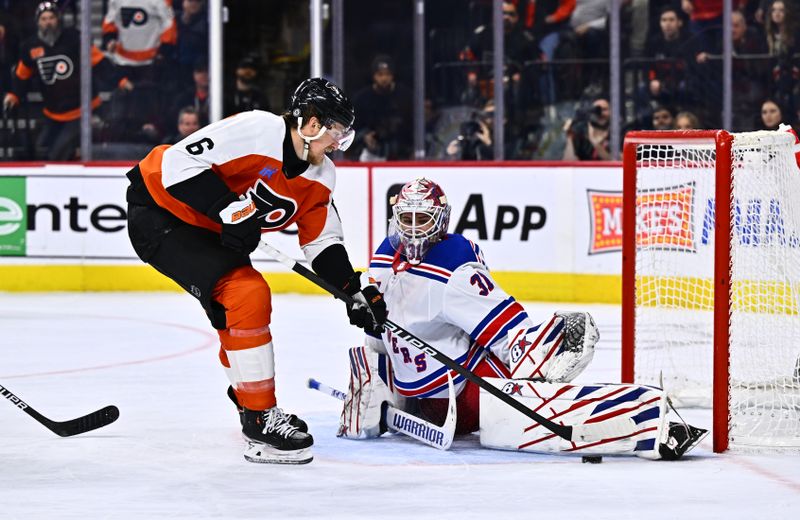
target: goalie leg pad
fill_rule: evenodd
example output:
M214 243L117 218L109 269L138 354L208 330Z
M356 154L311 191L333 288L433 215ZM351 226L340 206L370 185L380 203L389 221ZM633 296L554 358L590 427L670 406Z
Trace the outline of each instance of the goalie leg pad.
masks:
M657 388L638 385L622 384L575 385L495 378L485 378L492 384L544 417L560 424L573 426L573 437L570 442L560 438L534 421L482 390L480 397L480 441L483 446L497 449L518 450L545 453L571 453L585 455L629 454L651 459L661 458L660 446L666 439L666 397L663 391Z
M513 378L541 380L552 382L569 382L579 375L593 358L594 346L599 339L599 333L591 315L585 312L567 312L559 311L548 321L528 329L518 329L509 331L509 367Z
M388 356L380 354L365 346L351 348L349 352L351 373L348 390L340 420L337 436L353 439L364 439L377 437L384 433L387 429L382 413L383 403L387 402L394 406L395 402L393 395L386 382L381 377L382 373L389 381L392 377Z

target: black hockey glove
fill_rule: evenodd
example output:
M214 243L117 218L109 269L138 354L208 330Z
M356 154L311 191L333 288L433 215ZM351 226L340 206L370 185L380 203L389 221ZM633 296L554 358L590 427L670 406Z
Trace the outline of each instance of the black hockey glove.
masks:
M357 301L347 307L348 316L351 324L363 329L368 333L380 335L388 313L383 297L374 281L365 274L356 271L350 278L343 289ZM364 283L362 288L362 278Z
M248 199L233 202L219 213L222 221L221 244L248 256L258 246L261 236L261 229L260 222L255 213L255 204Z

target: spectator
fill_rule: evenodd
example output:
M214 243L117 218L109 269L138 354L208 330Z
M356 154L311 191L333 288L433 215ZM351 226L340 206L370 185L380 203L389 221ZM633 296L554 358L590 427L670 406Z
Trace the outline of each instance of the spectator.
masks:
M676 129L681 130L701 129L700 123L698 118L693 112L684 111L677 114L675 118L675 125Z
M470 120L461 124L457 138L450 142L445 150L447 158L458 160L492 160L494 156L493 143L493 128L494 106L493 101L489 100L485 105L483 111L475 112Z
M604 98L598 98L593 101L588 117L578 117L578 121L569 120L565 128L567 135L566 145L563 157L564 160L609 160L611 156L609 148L609 135L610 109L608 100Z
M681 0L682 9L689 17L689 31L693 37L697 40L695 47L698 52L705 52L717 54L721 51L721 34L723 3L721 0ZM737 0L733 1L737 4Z
M407 159L411 157L412 139L410 118L412 109L412 97L409 89L395 80L393 61L388 55L377 55L372 62L372 83L356 92L353 97L353 104L359 116L355 122L356 142L362 146L357 147L356 153L360 152L359 161L377 161Z
M190 106L195 108L200 118L201 126L208 124L209 114L208 98L209 92L209 79L207 57L201 57L195 63L193 69L193 85L182 92L178 94L176 102L171 113L174 114L173 121L182 107Z
M177 39L175 57L180 72L179 83L179 88L190 86L192 82L193 65L198 60L208 55L208 18L206 0L181 0L181 11L176 15L177 29Z
M232 95L226 96L227 100L225 111L226 116L241 112L252 110L269 110L268 104L265 96L258 84L258 67L256 61L252 58L248 57L241 60L237 66L235 73L236 75L235 86Z
M539 58L539 50L532 34L522 28L519 19L519 15L514 3L510 1L504 1L502 5L503 15L505 65L504 76L504 83L509 93L518 92L528 90L522 85L524 62ZM467 46L460 52L459 60L467 62L490 62L493 49L492 25L482 25L476 28ZM476 66L467 71L467 85L461 97L462 103L472 106L483 106L490 95L491 90L486 80L487 76Z
M660 104L690 104L693 97L690 89L689 78L689 67L693 64L695 54L691 43L683 31L683 22L676 8L668 5L662 9L660 17L660 32L649 41L645 55L656 59L647 69L647 82L645 97L648 101L654 101Z
M794 10L788 6L783 0L776 0L769 6L769 15L765 22L765 30L770 54L774 56L784 56L793 54L797 50L795 33L797 28Z
M753 129L752 114L758 110L761 101L766 96L769 71L769 64L766 60L752 57L737 58L742 55L762 55L767 54L768 50L765 37L755 27L748 27L746 18L743 11L732 11L732 36L734 51L732 82L733 92L733 104L738 109L733 111L732 118L733 131L747 131Z
M103 43L112 60L120 66L142 67L151 65L158 54L165 52L161 44L172 46L176 43L177 31L172 8L165 0L139 0L133 3L134 7L127 4L123 5L123 0L108 0L107 11L103 21Z
M196 131L201 127L200 121L200 117L196 108L192 106L188 106L181 109L178 114L177 123L177 133L164 140L164 144L174 144L182 140Z
M110 58L137 87L135 91L115 98L112 102L113 120L111 126L111 137L117 140L156 143L164 125L164 98L174 91L174 71L162 74L156 68L166 58L171 59L176 41L177 33L172 7L163 0L141 0L129 4L122 0L108 0L107 9L102 25L103 43Z
M797 65L794 55L798 50L796 35L797 26L795 18L794 6L786 3L782 0L775 0L769 7L765 23L765 29L769 52L775 59L775 65L772 72L773 80L772 95L781 106L786 107L789 112L794 112L797 106L796 99L798 94L797 79L800 75L800 69Z
M654 130L671 130L675 129L675 120L674 115L671 109L665 106L659 106L653 111L652 118L652 126Z
M762 103L761 112L761 125L764 130L777 130L783 120L783 111L780 105L774 99L767 99Z
M568 27L569 20L576 6L576 0L528 0L525 9L525 27L531 30L546 60L550 61L554 58L560 39L560 33Z
M45 1L38 5L35 16L37 33L23 42L11 88L4 98L3 103L5 111L14 108L24 99L28 81L38 76L44 101L44 121L36 142L37 154L39 149L47 150L42 158L55 161L73 159L80 139L81 104L80 99L80 35L74 28L63 28L58 9L54 2ZM96 47L91 47L91 58L94 81L109 87L116 83L121 88L129 90L133 88L127 78L119 79L119 73ZM99 96L94 96L91 102L92 109L102 104Z
M19 47L17 22L10 13L0 12L0 95L8 91L11 84L11 73L13 65L18 61L18 51Z
M577 57L587 59L600 59L608 57L608 33L606 29L609 5L609 0L577 0L575 9L569 21L576 41L577 51ZM602 85L606 79L608 68L608 64L583 64L588 77L586 81Z

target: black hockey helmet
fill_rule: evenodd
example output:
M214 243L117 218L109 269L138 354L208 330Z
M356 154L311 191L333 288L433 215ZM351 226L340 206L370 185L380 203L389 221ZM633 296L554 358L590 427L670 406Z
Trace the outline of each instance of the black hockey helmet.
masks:
M347 131L352 127L355 117L353 106L348 98L336 85L322 78L310 78L303 81L296 89L290 99L289 109L293 117L298 118L307 113L307 109L311 108L314 115L318 117L324 126L331 128L334 122L340 123Z

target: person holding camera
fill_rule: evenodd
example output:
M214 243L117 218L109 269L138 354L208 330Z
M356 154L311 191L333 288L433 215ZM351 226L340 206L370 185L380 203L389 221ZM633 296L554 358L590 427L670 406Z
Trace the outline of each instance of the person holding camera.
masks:
M461 123L458 136L448 144L446 151L448 158L459 160L490 160L494 159L493 140L493 122L494 108L493 101L489 100L482 111L474 112L470 120Z
M574 120L568 120L565 129L567 133L567 142L563 158L565 160L609 160L611 156L609 148L609 132L610 114L609 101L604 98L594 99L587 119L581 118Z

